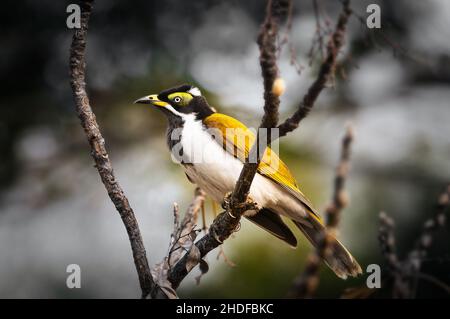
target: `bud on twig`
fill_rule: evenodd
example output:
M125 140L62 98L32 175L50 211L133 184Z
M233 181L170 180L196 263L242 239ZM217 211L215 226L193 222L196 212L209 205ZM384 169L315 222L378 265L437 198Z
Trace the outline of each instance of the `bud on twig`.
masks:
M285 91L286 87L284 79L280 77L277 77L274 82L272 88L272 93L277 96L280 97Z

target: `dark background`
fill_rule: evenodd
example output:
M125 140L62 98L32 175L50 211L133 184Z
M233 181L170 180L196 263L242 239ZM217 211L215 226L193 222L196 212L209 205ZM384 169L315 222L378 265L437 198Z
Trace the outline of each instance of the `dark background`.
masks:
M68 55L72 32L66 26L68 1L3 1L0 17L0 297L51 297L66 298L135 297L140 295L126 232L93 167L85 139L76 117L68 79ZM316 207L322 211L331 197L333 170L338 158L340 140L347 122L352 122L356 131L351 172L348 184L352 204L344 212L340 236L363 266L373 263L384 265L377 242L378 214L383 209L396 220L400 257L411 248L423 222L432 214L438 195L450 179L450 90L450 2L443 0L415 1L354 1L352 8L364 18L367 3L379 3L382 15L382 30L369 30L353 15L334 86L322 94L314 110L297 131L281 141L281 154ZM262 85L255 39L264 14L265 1L96 1L91 19L87 50L88 90L117 174L137 214L151 264L158 262L166 253L172 222L172 205L175 200L184 211L192 197L193 187L185 179L182 169L171 161L164 139L165 120L162 115L145 106L131 104L137 98L185 82L196 84L219 111L235 116L250 126L257 126L262 112ZM305 242L295 251L244 221L241 232L225 244L224 250L237 267L229 267L212 252L208 258L211 268L198 287L195 283L196 272L184 280L180 297L284 297L295 275L303 270L304 260L311 248ZM294 16L291 37L302 71L300 75L290 66L288 49L283 49L279 64L288 89L282 97L282 117L294 109L314 77L320 57L310 60L308 53L315 31L315 21L311 1L294 1ZM449 283L449 229L439 231L422 271ZM344 288L364 284L366 276L342 282L325 267L322 272L319 297L339 297ZM82 270L82 289L66 289L66 265L78 263ZM417 293L418 297L449 297L440 289L422 280ZM338 2L321 0L321 8L333 24L340 6ZM378 295L389 296L389 286Z

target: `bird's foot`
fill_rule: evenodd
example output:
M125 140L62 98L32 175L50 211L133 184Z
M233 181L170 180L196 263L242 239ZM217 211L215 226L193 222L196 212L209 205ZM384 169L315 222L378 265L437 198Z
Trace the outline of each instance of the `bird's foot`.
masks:
M220 238L220 237L217 233L214 227L210 227L209 232L214 239L220 244L223 244L223 242Z
M249 196L248 196L246 201L243 205L245 209L244 211L253 210L258 211L259 209L258 204Z
M222 208L227 212L229 216L233 218L238 218L231 213L233 212L237 212L240 214L244 213L245 211L254 210L258 210L258 206L256 202L249 196L248 196L246 201L243 203L236 204L232 205L232 201L231 197L232 193L228 192L225 196L222 204Z
M223 201L221 205L223 209L228 211L230 207L231 199L232 192L227 192L224 197Z

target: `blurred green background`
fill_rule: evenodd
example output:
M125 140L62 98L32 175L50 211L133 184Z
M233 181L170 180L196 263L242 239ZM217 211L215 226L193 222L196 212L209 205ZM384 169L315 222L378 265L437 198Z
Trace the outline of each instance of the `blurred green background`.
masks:
M0 17L0 91L0 298L64 298L139 297L138 284L126 232L93 167L86 141L75 113L68 78L68 55L72 32L66 26L66 7L71 1L4 1ZM364 17L368 3L378 3L382 11L382 30L370 31L353 16L334 87L321 94L314 110L297 131L281 140L280 155L293 171L305 193L322 212L331 197L333 175L346 122L352 122L356 131L348 188L352 202L343 214L340 237L364 267L373 262L384 266L377 239L379 211L384 210L396 220L400 257L410 249L423 223L432 213L438 196L450 179L450 21L450 2L444 0L404 1L353 1L353 10ZM257 127L262 113L262 85L255 39L264 14L265 1L107 1L96 1L90 24L87 53L87 80L91 102L104 135L117 177L124 188L137 215L151 264L159 262L166 253L172 224L172 204L176 201L184 212L191 200L194 187L186 180L182 169L172 162L165 143L165 117L147 106L131 104L138 97L186 82L198 85L210 103L221 112L237 117L249 126ZM310 246L302 238L300 247L294 250L244 220L241 231L224 244L224 251L237 267L229 267L212 252L207 258L211 269L196 286L197 269L184 281L180 291L180 297L284 297L296 275L302 271ZM308 54L316 27L311 1L295 1L291 38L302 70L299 75L289 62L289 50L283 49L279 62L281 73L287 84L281 107L282 118L292 112L316 74L318 58L310 66ZM448 225L437 236L422 270L449 284L449 229ZM339 298L344 288L364 284L366 276L344 282L323 267L318 297ZM66 289L66 265L80 264L82 272L82 289ZM323 21L334 21L340 6L339 2L321 0L320 5ZM441 289L421 280L418 291L418 297L449 297ZM390 296L387 288L380 296Z

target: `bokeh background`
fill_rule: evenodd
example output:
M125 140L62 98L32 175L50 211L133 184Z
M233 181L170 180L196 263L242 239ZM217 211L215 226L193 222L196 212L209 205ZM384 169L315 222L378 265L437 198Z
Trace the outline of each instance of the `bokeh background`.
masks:
M139 289L126 232L94 169L85 138L75 114L68 78L68 55L72 32L66 26L66 7L71 1L3 1L0 20L0 297L7 298L134 298L139 296ZM370 31L353 16L334 86L321 95L314 110L297 131L282 140L280 147L281 156L291 168L305 192L319 210L323 210L331 196L333 175L346 122L352 122L356 130L351 173L347 182L352 204L344 211L340 236L364 267L374 262L384 266L377 239L379 211L385 211L396 220L400 257L410 249L424 220L432 214L436 200L450 178L450 2L445 0L377 1L353 2L354 11L365 18L368 3L379 3L382 11L382 30ZM264 16L265 1L101 1L96 2L90 24L87 54L88 90L118 178L124 188L137 215L151 264L159 262L166 252L172 225L172 204L177 201L183 211L188 207L194 188L186 179L181 168L172 162L165 144L163 115L147 106L131 104L136 98L185 82L196 84L218 110L236 117L250 126L257 126L262 112L262 87L256 42L258 27ZM207 257L211 271L203 277L199 286L195 284L196 270L183 282L180 297L284 297L296 275L302 271L310 247L303 239L298 250L293 250L245 220L241 229L223 248L236 267L230 267L213 252ZM281 73L287 84L287 92L282 96L281 117L293 111L316 73L320 55L311 60L308 54L315 31L312 1L295 1L291 38L301 69L300 75L289 63L289 50L283 49L279 62ZM422 270L450 284L449 230L448 225L438 235ZM366 276L346 281L340 280L323 267L318 296L332 298L339 297L344 288L364 284ZM66 289L66 265L79 263L82 273L82 289ZM323 21L334 21L340 6L338 1L321 0L320 4ZM421 280L418 291L418 297L449 297L441 289ZM206 207L211 218L210 202Z

